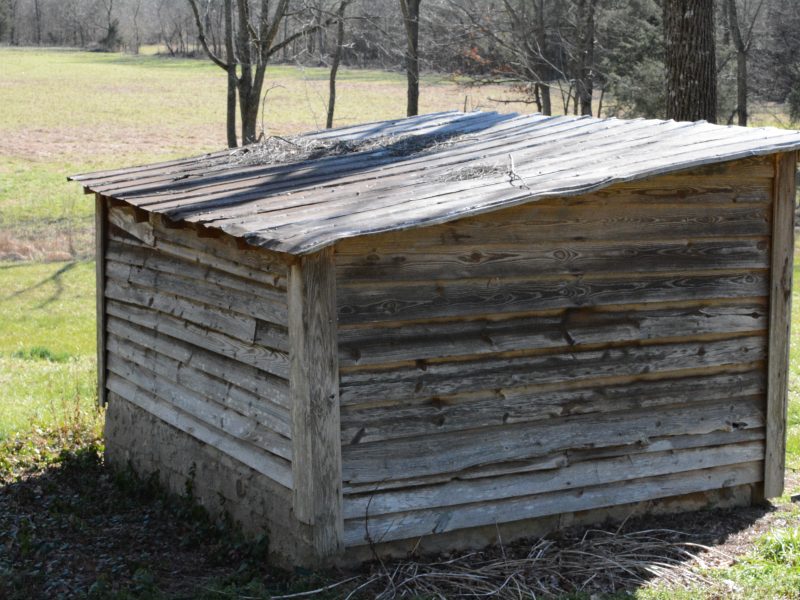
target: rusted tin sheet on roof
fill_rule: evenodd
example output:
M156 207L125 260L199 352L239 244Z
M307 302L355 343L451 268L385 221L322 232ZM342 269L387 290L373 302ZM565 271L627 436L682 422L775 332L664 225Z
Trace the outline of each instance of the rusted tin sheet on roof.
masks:
M152 165L74 176L87 190L122 200L147 211L224 231L258 246L297 255L314 252L341 239L444 222L548 197L577 195L624 182L730 160L800 149L800 132L767 128L724 127L698 122L503 115L489 112L462 113L450 112L329 130L289 139L274 137L264 144Z

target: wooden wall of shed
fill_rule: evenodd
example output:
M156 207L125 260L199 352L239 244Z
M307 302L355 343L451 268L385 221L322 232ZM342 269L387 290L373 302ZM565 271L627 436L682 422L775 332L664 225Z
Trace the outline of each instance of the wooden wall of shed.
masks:
M429 534L761 482L763 477L767 342L774 165L773 156L728 163L611 188L581 197L549 200L442 225L339 242L336 252L345 543L350 546L413 538Z
M233 237L201 237L192 229L170 228L158 218L132 208L112 205L108 212L108 238L105 259L106 337L106 388L112 401L126 401L192 437L211 446L289 490L292 486L292 455L287 326L287 266L276 254L239 247Z

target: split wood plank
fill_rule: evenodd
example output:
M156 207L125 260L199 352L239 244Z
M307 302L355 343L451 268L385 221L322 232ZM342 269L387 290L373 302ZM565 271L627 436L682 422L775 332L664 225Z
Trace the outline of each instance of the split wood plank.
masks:
M185 342L199 348L211 350L215 353L247 364L284 379L289 379L289 359L286 353L273 349L246 343L221 333L200 327L165 314L130 304L121 303L115 300L108 300L107 309L110 314Z
M413 488L345 496L344 513L345 519L361 519L403 512L451 507L479 502L487 502L627 481L763 460L764 441L747 443L651 453L632 453L625 456L580 462L555 469L480 479L456 480L433 486L418 486Z
M252 366L213 352L203 347L196 346L165 334L149 327L133 321L124 309L125 305L111 306L108 324L109 332L143 347L149 348L161 355L178 362L186 368L194 370L230 387L231 397L238 397L240 389L259 399L259 409L265 411L269 417L286 423L290 422L289 409L290 405L288 380L276 377Z
M483 394L470 394L464 398L454 397L428 399L414 404L407 403L360 407L343 406L341 414L341 438L344 446L377 441L439 434L452 431L463 431L465 436L477 428L550 420L569 416L662 407L678 404L692 405L710 401L755 396L765 398L766 383L763 371L750 371L742 373L721 373L689 377L685 376L654 381L634 381L626 384L598 386L590 380L585 387L564 390L516 389L492 390Z
M445 247L457 247L466 249L518 244L549 243L560 244L583 240L624 242L628 240L691 239L698 237L726 237L739 235L770 236L772 183L771 179L758 189L764 200L763 204L737 202L734 192L726 189L721 195L718 203L708 203L707 198L695 198L707 187L695 188L695 194L688 198L676 198L678 191L665 186L657 191L676 194L663 203L648 203L638 194L622 194L609 201L591 196L549 199L487 215L463 218L449 223L427 227L414 231L392 232L343 240L337 244L337 258L350 261L377 251L388 253L415 252L420 253Z
M216 379L199 370L164 355L149 347L142 346L123 337L109 332L109 349L120 358L149 371L166 380L170 386L177 386L203 398L209 405L217 405L220 416L225 411L234 411L256 426L270 430L288 440L291 435L290 415L286 410L276 406L262 398L228 382ZM289 455L285 451L281 456L288 459ZM242 420L235 414L233 418L238 422Z
M745 364L766 359L766 340L764 336L749 336L722 340L625 346L619 347L569 351L564 353L483 357L479 359L426 363L389 369L362 370L341 374L340 393L342 406L369 402L437 397L468 391L491 390L606 377L661 373L683 369Z
M341 324L371 323L457 316L461 317L589 306L727 298L751 298L768 295L768 273L764 270L741 272L707 272L695 270L688 273L586 275L543 277L488 279L481 286L470 280L419 282L388 282L382 285L364 286L341 284L338 288L338 317Z
M405 492L417 486L435 486L454 481L462 481L500 477L558 469L574 464L611 458L622 458L633 454L663 452L674 452L682 450L758 442L764 445L765 431L763 427L748 429L735 429L731 431L719 431L701 435L673 435L649 438L644 442L634 446L626 445L568 450L530 459L475 467L453 474L440 474L418 478L408 479L398 478L376 482L348 484L344 485L345 503L349 496L371 495L392 491Z
M652 437L671 435L701 435L719 431L762 427L764 423L764 409L763 396L746 399L716 401L690 406L663 407L656 413L650 409L574 416L529 423L472 430L469 436L459 432L344 446L342 450L343 462L343 481L349 484L382 481L401 475L407 478L449 473L454 474L477 466L526 460L530 458L546 456L566 450L642 444Z
M428 510L371 518L367 522L363 518L346 522L345 543L349 546L416 538L433 534L494 524L644 501L761 482L763 466L762 460L733 466L726 466L629 481L619 484L605 485L478 504L461 506L451 509Z
M149 308L195 324L230 336L247 343L253 343L256 336L256 320L247 316L193 302L187 298L171 294L166 294L153 289L109 278L106 287L106 298L137 305L143 308ZM288 350L288 342L277 349Z
M768 309L764 303L752 302L709 306L704 301L678 306L649 309L645 307L588 307L506 318L463 320L395 325L391 327L379 325L358 329L339 328L339 365L346 370L395 362L427 360L502 352L582 346L592 344L620 344L630 341L653 341L716 334L756 332L766 331L768 324Z
M338 276L344 281L395 281L400 280L423 281L434 279L495 278L520 275L533 272L544 275L628 272L644 273L667 272L696 269L767 269L769 264L769 245L767 237L759 238L703 240L695 239L656 241L598 242L594 240L556 243L515 244L509 243L488 248L480 246L427 249L423 252L382 252L378 247L368 254L356 257L342 256L337 261Z

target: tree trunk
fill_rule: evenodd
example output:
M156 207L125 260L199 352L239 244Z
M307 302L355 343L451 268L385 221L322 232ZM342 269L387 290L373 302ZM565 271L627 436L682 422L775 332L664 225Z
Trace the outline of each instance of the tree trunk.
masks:
M234 47L233 13L232 0L224 0L225 36L225 42L227 67L226 130L227 143L229 148L237 148L236 119L236 112L237 108L236 103L237 79L236 66L237 62Z
M538 86L542 104L542 114L549 116L552 114L551 96L549 83L543 82L552 80L547 75L550 71L550 67L545 59L546 46L547 42L546 36L547 32L545 21L545 0L541 0L534 6L537 11L536 18L536 37L539 49L539 64L540 62L539 77L540 80Z
M407 39L406 63L407 81L407 116L415 116L419 114L419 56L418 52L419 32L419 16L421 0L399 0L402 8Z
M539 85L539 90L541 95L542 103L542 113L548 116L552 115L551 90L549 84L541 83Z
M702 119L716 123L716 67L713 0L664 0L663 5L664 16L667 93L667 118L692 121Z
M581 0L579 4L578 17L579 21L577 47L578 58L576 72L576 97L575 106L577 115L579 106L581 115L592 115L593 78L594 64L595 16L596 0Z
M35 31L35 41L37 46L41 46L42 32L42 15L41 11L40 0L34 0L34 9Z
M344 39L344 18L347 5L345 2L340 2L338 14L337 34L330 72L329 83L329 96L326 125L328 129L332 128L334 116L336 97L336 78L341 59Z
M737 103L738 125L743 126L747 126L748 122L748 115L747 102L748 98L747 81L748 76L747 73L747 53L744 51L737 51Z
M743 126L747 126L748 118L747 103L748 95L747 85L748 57L750 38L745 42L742 36L739 21L736 0L726 0L727 18L730 31L732 35L732 41L737 53L737 107L736 111L738 118L738 125ZM758 16L758 12L753 17L754 21Z

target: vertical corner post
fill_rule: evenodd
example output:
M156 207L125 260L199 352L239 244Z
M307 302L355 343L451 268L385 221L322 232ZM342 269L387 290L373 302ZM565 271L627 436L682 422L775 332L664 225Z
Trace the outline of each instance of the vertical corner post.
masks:
M95 248L96 270L96 310L97 316L96 321L97 333L97 399L99 407L105 406L107 402L106 383L106 312L105 289L105 260L108 241L108 202L99 192L95 197Z
M770 285L770 308L768 350L768 365L766 421L766 441L764 483L764 496L768 498L780 496L783 492L785 463L789 357L794 236L796 180L796 152L789 152L775 155Z
M340 430L335 264L333 248L326 248L312 255L301 257L290 268L288 284L288 319L290 346L290 375L293 451L292 467L294 487L293 492L293 505L295 517L312 528L314 562L323 563L339 554L343 548L342 473Z

